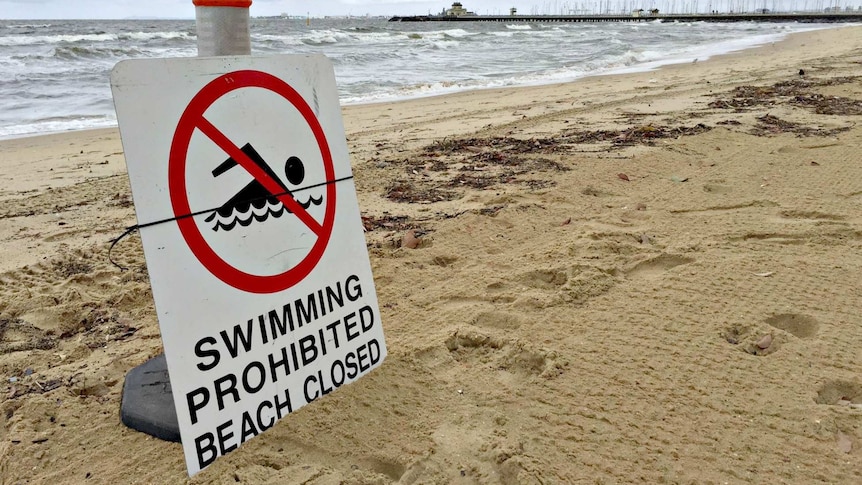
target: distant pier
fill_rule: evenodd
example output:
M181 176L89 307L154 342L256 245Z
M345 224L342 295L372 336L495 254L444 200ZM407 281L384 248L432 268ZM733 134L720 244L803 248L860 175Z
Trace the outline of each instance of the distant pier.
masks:
M713 14L654 14L632 15L450 15L395 16L389 19L390 22L534 22L538 23L559 22L647 22L655 21L666 22L769 22L828 23L848 23L855 22L862 23L862 12L844 12L842 13L735 13Z

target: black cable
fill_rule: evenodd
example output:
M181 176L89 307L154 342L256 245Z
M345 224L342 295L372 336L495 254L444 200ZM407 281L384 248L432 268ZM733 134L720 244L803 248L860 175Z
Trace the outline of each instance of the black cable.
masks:
M129 269L117 263L112 259L111 253L116 244L121 240L136 230L161 224L175 221L208 213L217 211L220 207L207 209L151 222L130 226L119 236L113 240L108 252L108 258L111 263L123 272ZM312 189L348 180L353 178L353 175L300 188L293 190L248 200L242 202L247 202L251 203L258 200L266 199L270 197L279 197L283 195L291 195L294 193Z

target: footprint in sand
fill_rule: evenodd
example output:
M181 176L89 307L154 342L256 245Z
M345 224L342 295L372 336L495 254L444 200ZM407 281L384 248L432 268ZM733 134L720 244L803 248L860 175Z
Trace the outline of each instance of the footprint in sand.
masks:
M821 385L814 400L817 404L832 405L846 405L855 407L862 410L862 383L843 380L830 380Z
M430 264L442 267L446 267L450 266L458 260L457 256L442 255L438 255L431 258Z
M655 278L660 276L672 268L694 262L694 259L682 256L666 254L663 254L655 258L641 262L637 264L626 272L627 276L634 278Z
M741 350L756 356L765 356L774 353L786 342L792 338L785 334L789 334L794 337L804 339L814 337L819 327L819 322L810 316L791 313L784 313L770 316L763 321L775 330L739 325L734 325L726 329L722 334L726 341L734 345L740 345Z
M764 321L771 326L778 329L783 330L799 338L809 338L815 336L819 327L819 322L810 316L799 314L786 313L773 315Z
M554 352L531 348L518 340L509 340L501 339L475 332L467 332L459 331L446 339L445 345L451 355L456 361L468 364L473 368L487 367L493 369L524 377L535 376L552 377L560 373L565 366Z
M522 318L512 313L496 311L481 312L472 320L471 324L479 327L492 328L506 330L517 330L522 324Z
M565 284L568 280L568 275L566 271L562 269L542 269L528 272L521 275L521 281L528 286L543 289L555 289Z
M861 438L859 434L858 427L855 423L855 416L862 408L862 383L845 380L830 380L820 386L814 399L817 404L849 408L851 412L851 421L840 419L836 420L834 434L836 447L841 453L848 454L858 451Z
M770 332L750 326L737 324L729 327L724 330L721 335L727 342L733 345L738 345L740 350L752 355L759 356L763 356L768 355L777 351L781 344L781 339L776 337Z

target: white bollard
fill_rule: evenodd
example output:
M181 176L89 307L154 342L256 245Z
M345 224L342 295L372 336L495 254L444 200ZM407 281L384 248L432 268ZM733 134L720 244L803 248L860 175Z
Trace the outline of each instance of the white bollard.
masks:
M198 52L198 56L251 55L251 48L249 26L249 8L252 2L251 0L193 0L196 10L196 17Z

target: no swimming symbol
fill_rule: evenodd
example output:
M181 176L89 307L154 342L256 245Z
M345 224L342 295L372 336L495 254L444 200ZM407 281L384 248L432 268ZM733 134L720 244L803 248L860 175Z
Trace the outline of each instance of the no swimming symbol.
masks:
M261 71L246 70L232 72L218 77L209 83L195 95L182 115L175 131L171 145L168 172L170 198L175 218L184 239L195 256L208 271L221 281L239 290L254 293L275 293L291 287L303 280L316 266L324 254L334 226L336 202L336 185L332 156L323 130L312 110L299 93L281 79ZM183 216L193 213L189 200L186 170L191 139L196 130L200 132L229 157L212 170L213 177L218 177L235 167L243 169L254 178L205 219L214 230L232 231L237 225L244 227L256 222L280 218L287 214L298 219L317 238L309 252L299 263L279 274L269 275L256 274L237 268L216 252L204 236L193 218ZM322 162L325 179L323 196L294 196L307 187L290 190L249 142L240 148L205 117L206 111L217 101L229 93L247 88L260 88L273 92L289 102L300 114L313 135ZM300 158L291 155L284 163L285 182L297 187L305 181L306 166ZM317 220L309 211L309 207L322 205L324 209L322 220Z

